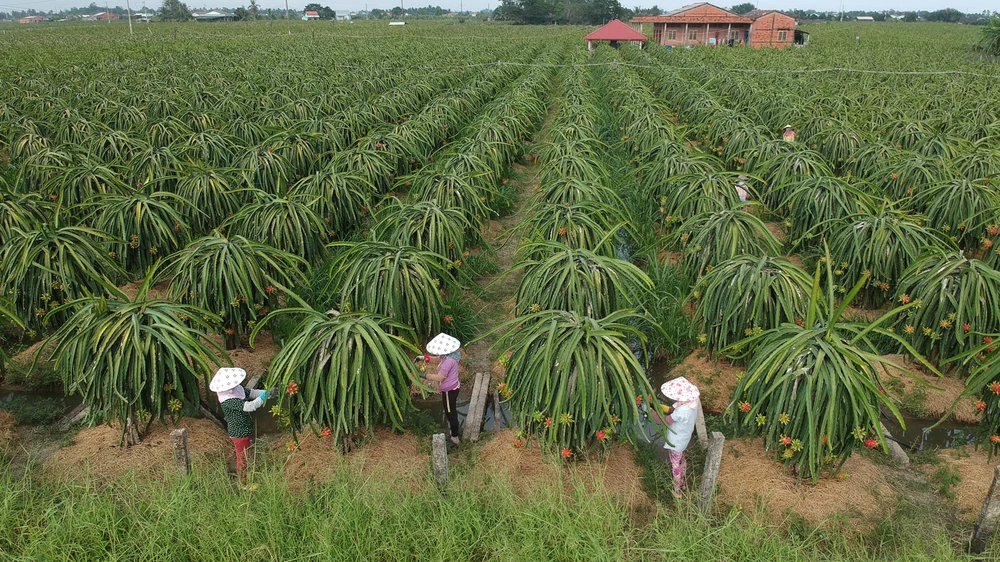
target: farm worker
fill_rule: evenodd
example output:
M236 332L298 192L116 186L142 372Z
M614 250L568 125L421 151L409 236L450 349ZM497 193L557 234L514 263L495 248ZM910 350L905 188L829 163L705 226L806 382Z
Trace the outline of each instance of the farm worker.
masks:
M668 450L668 455L672 468L674 483L673 496L680 498L686 488L686 461L684 453L691 439L696 423L698 403L700 393L697 387L690 382L684 376L663 383L660 388L663 395L674 401L673 408L665 419L668 430L671 434L664 448Z
M796 139L796 132L792 129L791 125L786 125L783 130L783 139L787 142L794 142Z
M210 390L216 392L226 420L229 436L235 447L238 473L242 476L246 470L247 456L246 451L250 444L250 437L253 432L253 424L250 413L260 408L268 398L269 391L265 390L251 390L240 385L246 377L246 370L239 368L219 368L209 386Z
M437 373L421 374L421 378L440 383L443 404L450 427L451 443L456 446L460 443L459 434L459 424L457 402L460 386L458 365L461 358L460 348L461 344L459 340L445 333L440 333L429 342L426 348L428 355L418 356L416 360L422 360L431 365L438 365Z
M744 175L740 175L736 184L736 190L740 199L741 203L746 203L750 198L745 181L749 178Z

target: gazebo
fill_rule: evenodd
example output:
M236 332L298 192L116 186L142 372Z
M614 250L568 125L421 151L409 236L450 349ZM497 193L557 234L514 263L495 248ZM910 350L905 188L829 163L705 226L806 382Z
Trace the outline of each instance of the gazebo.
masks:
M592 56L594 53L593 41L609 41L612 47L618 48L618 41L636 41L640 42L640 49L643 42L647 41L646 36L632 28L617 18L595 31L585 37L588 44L588 50Z

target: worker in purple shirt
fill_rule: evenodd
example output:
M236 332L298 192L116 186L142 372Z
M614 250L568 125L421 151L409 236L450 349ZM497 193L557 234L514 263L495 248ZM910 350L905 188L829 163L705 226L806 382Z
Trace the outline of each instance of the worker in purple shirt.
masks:
M438 365L437 373L431 373L421 374L421 378L440 383L443 404L450 427L451 443L456 446L460 443L459 434L459 424L457 402L460 386L458 365L461 358L460 346L460 340L441 332L427 344L427 351L429 355L418 356L417 361L422 360L431 365Z

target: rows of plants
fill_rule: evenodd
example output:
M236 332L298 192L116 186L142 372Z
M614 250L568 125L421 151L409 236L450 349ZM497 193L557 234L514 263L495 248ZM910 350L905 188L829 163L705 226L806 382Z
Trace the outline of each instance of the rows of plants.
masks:
M467 342L477 329L460 292L476 288L473 276L494 271L469 271L462 261L486 260L488 250L480 230L487 219L509 212L512 194L503 190L510 165L522 154L524 143L544 115L551 70L540 66L524 72L506 66L497 68L506 77L492 89L483 85L475 91L481 102L493 98L453 141L431 155L426 165L411 174L400 176L393 187L397 191L380 200L356 241L331 244L336 253L314 280L313 291L321 296L321 307L282 311L302 317L268 372L268 382L286 389L290 397L275 410L296 432L310 426L326 437L349 435L362 426L387 422L399 429L410 402L410 384L418 381L411 356L428 337L445 330ZM540 59L551 64L560 59L556 50L540 54Z
M95 64L74 76L76 87L48 89L46 77L18 76L0 124L5 169L0 203L4 313L29 340L45 334L56 344L51 355L70 392L81 393L94 420L119 420L129 444L138 440L142 424L197 410L212 365L227 362L225 349L243 345L267 324L279 323L282 349L269 370L269 381L281 384L287 398L273 411L297 430L309 425L335 437L384 421L399 428L417 372L410 358L419 343L451 321L451 310L467 310L457 298L473 279L461 272L462 260L483 245L478 231L484 219L509 210L510 194L503 191L504 175L542 115L549 71L513 65L481 65L474 62L514 56L557 62L558 52L503 45L457 55L435 45L418 55L435 57L435 69L419 69L412 50L408 69L385 71L384 55L369 49L363 65L344 70L256 78L260 67L196 73L184 82L156 67L138 83L100 91L95 85L107 66ZM115 285L133 279L141 280L134 297ZM137 75L137 66L118 67L123 74ZM152 62L170 64L170 55Z
M521 242L512 272L521 272L514 303L516 317L499 328L504 334L495 347L506 366L506 377L499 387L519 426L514 446L519 448L534 439L543 446L559 449L564 458L622 441L634 442L641 433L642 402L653 395L645 371L647 348L643 327L652 325L650 316L641 311L651 301L653 284L648 275L621 254L622 233L630 229L629 213L616 184L603 135L603 100L592 70L575 65L562 71L562 87L541 143L535 147L538 169L531 201L515 232ZM579 54L571 62L585 61Z
M621 80L623 105L641 105L631 123L645 119L642 107L659 114L657 126L696 150L697 174L713 182L686 173L692 159L673 142L669 158L645 158L647 138L629 136L637 153L636 168L652 200L659 198L665 246L680 252L679 266L696 280L691 296L696 301L694 328L709 352L741 356L748 373L735 394L730 413L751 433L764 433L766 445L786 460L816 475L824 460L843 458L857 445L880 446L877 403L896 414L897 400L886 400L877 372L870 368L886 353L900 351L922 361L925 356L938 368L981 374L969 380L969 393L989 398L994 378L985 374L996 359L990 342L1000 330L994 313L1000 278L992 263L1000 198L991 162L1000 162L991 131L961 125L981 117L955 112L932 133L915 126L904 140L914 121L904 115L881 119L884 131L858 131L853 124L880 120L838 104L829 119L813 109L820 101L800 99L742 80L725 80L725 66L704 64L710 59L729 55L626 51L623 56L642 67ZM802 364L804 347L771 366L761 357L780 358L779 348L763 344L792 341L793 333L767 339L774 329L806 330L820 317L827 328L848 329L840 314L851 303L876 311L876 322L851 327L858 335L843 338L861 349L863 361L846 360L828 374L842 393L849 383L866 385L867 393L851 392L852 406L838 413L830 394L792 392L806 374L832 363ZM835 85L833 77L814 73L807 79L792 74L773 81L803 89ZM979 438L996 440L998 428L987 401L975 399L985 418ZM865 91L865 107L891 107L904 101L888 94L873 104L883 90ZM820 267L812 277L779 255L794 251ZM784 244L777 244L759 218L780 223L788 236ZM780 140L780 122L792 122L800 137L793 143ZM712 228L725 215L749 215L725 231ZM752 195L750 204L733 203L737 180ZM800 434L803 427L828 428L838 433ZM837 128L837 112L852 114L851 124ZM682 70L660 63L688 56ZM797 374L781 381L779 365ZM727 248L733 253L718 259L710 254ZM964 140L940 139L942 129ZM683 123L676 131L666 124L671 118ZM808 402L808 419L795 415ZM829 103L841 104L852 97L840 95ZM694 187L694 202L687 204L686 191Z

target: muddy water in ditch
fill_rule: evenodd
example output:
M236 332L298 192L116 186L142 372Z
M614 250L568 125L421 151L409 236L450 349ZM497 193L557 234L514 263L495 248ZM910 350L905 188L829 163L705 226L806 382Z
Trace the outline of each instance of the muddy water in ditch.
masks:
M926 420L904 415L903 419L905 430L891 415L883 418L883 423L894 439L898 441L903 447L918 451L928 448L949 448L970 444L976 430L976 426L963 424L949 420L943 422L932 428L936 420Z
M450 431L443 403L440 394L434 394L425 399L414 398L413 402L418 409L431 415L439 424L442 431L446 433ZM501 405L499 416L497 414L494 401L489 399L484 414L484 420L483 431L491 431L495 429L501 429L513 425L507 406ZM465 420L469 410L470 397L464 397L460 395L457 402L460 426L464 427Z
M55 419L66 414L83 401L78 395L66 396L61 390L28 390L17 388L10 388L0 387L0 408L10 411L20 418L18 412L27 411L32 409L50 411ZM28 412L29 417L32 412Z

